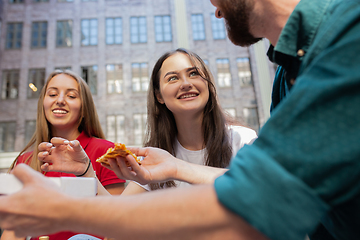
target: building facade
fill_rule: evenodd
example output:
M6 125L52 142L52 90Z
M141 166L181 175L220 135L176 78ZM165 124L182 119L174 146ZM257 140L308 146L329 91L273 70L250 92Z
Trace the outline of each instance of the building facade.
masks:
M214 9L209 0L30 0L3 0L0 15L0 169L5 170L31 137L34 131L38 96L47 75L56 69L69 69L81 75L87 82L92 92L102 126L108 140L120 142L130 145L141 145L145 129L146 115L146 100L149 78L152 68L156 61L164 52L181 47L187 48L195 52L204 59L214 75L221 104L226 111L256 130L267 120L269 96L274 69L273 64L258 58L265 57L266 42L262 42L255 46L244 48L233 45L227 38L223 20L215 18Z

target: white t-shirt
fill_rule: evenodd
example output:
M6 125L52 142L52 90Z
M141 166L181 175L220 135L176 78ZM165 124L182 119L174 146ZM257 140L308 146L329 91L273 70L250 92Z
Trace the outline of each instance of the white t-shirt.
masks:
M233 151L232 156L233 158L237 154L238 150L246 144L250 144L257 138L257 134L254 130L241 126L229 126L229 135L231 139L232 151ZM184 148L176 138L174 145L175 156L178 158L188 162L196 164L205 165L206 160L205 157L206 149L194 151ZM175 181L177 187L185 187L191 185L191 184L184 182L179 181ZM148 191L152 189L147 185L142 185L136 182L136 183Z

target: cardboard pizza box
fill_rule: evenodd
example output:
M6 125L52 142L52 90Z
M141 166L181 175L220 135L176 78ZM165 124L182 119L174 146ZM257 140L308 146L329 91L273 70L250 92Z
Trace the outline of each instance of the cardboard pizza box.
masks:
M76 197L91 197L96 195L97 191L97 182L95 178L75 177L49 177L49 179L58 185L63 193ZM22 189L23 185L20 180L13 176L15 175L2 173L0 176L0 195L6 195L18 192Z

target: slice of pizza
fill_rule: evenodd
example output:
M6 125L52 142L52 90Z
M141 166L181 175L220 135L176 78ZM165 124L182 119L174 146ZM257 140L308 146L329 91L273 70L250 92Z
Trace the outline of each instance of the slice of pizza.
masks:
M96 162L97 162L110 166L108 159L114 159L118 156L124 157L130 154L131 155L135 158L138 164L141 165L141 163L140 161L135 154L133 154L130 150L126 149L126 148L125 144L117 143L115 143L115 146L108 149L106 153L97 159ZM127 161L126 164L129 168L130 166L130 165Z

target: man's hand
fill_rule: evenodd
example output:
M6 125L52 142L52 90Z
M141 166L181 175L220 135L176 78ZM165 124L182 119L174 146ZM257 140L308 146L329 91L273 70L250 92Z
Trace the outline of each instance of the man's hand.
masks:
M39 152L38 159L43 163L41 167L43 171L51 172L55 171L58 172L71 173L77 175L81 175L86 171L88 164L90 160L83 149L80 144L78 140L71 141L61 138L55 137L51 139L51 143L44 142L38 145Z
M32 169L28 166L24 164L19 164L12 172L23 184L23 189L16 193L6 196L0 196L0 228L11 231L14 231L17 237L23 237L31 235L47 234L57 232L59 224L56 223L57 215L57 204L67 202L68 198L60 192L60 188L54 183L45 177L40 173ZM44 202L50 202L54 204L44 205Z

